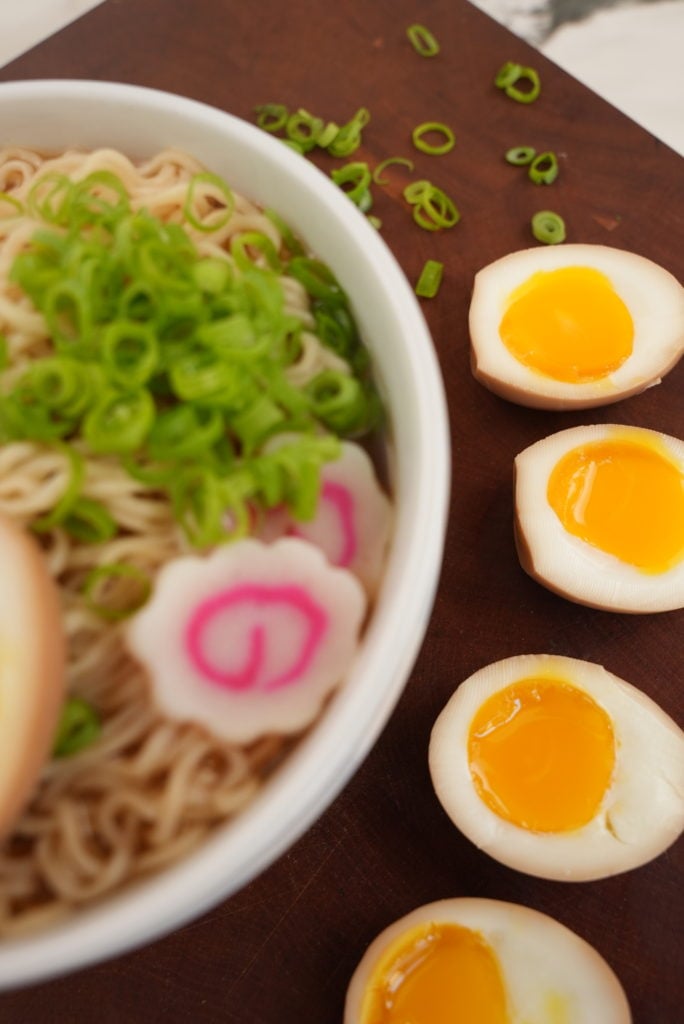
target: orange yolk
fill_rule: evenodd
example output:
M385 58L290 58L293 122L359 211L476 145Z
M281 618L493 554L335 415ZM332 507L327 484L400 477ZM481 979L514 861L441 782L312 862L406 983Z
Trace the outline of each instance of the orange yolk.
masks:
M462 926L450 923L431 923L411 929L390 946L380 959L367 986L359 1024L486 1024L510 1024L504 985L498 961L493 951L480 934Z
M631 315L606 275L590 267L567 267L548 272L537 271L510 295L499 329L502 341L519 362L544 375L559 381L577 383L598 380L615 371L632 354L634 331Z
M666 453L655 446L616 439L590 443L574 449L561 458L550 475L547 491L549 503L567 531L588 543L647 573L655 574L667 571L684 558L684 473Z
M498 816L522 828L540 832L563 832L581 828L595 816L611 780L615 759L615 745L611 720L604 710L586 693L565 681L545 678L526 678L496 693L483 703L472 720L468 741L468 757L471 775L479 796Z

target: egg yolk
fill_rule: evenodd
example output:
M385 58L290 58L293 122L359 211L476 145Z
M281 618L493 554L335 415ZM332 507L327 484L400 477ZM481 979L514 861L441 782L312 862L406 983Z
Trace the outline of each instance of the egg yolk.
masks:
M409 930L389 947L376 965L366 990L359 1024L485 1024L510 1024L504 984L498 960L493 950L478 932L453 923L432 923Z
M546 678L526 678L498 691L482 704L471 722L468 740L468 758L471 776L480 798L500 817L524 829L541 832L563 832L581 828L595 817L611 780L615 761L615 742L610 718L591 696L566 681Z
M560 459L550 475L547 490L549 503L568 532L646 573L655 574L667 571L684 558L684 473L666 453L655 446L617 438L582 445L572 450Z
M598 380L615 371L632 354L634 331L631 315L606 275L592 268L575 266L535 273L510 295L499 329L502 341L519 362L544 375L559 381L577 383Z

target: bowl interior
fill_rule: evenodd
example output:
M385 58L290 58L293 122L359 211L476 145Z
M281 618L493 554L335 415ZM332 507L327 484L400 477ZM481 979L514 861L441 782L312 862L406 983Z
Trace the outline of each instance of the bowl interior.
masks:
M5 144L22 144L48 152L104 146L119 149L135 160L171 146L187 151L255 201L274 207L332 269L349 296L389 410L388 449L397 519L385 576L370 625L350 676L320 721L238 819L220 828L195 854L160 874L140 882L48 931L0 944L0 987L26 984L111 956L146 942L182 924L241 887L281 854L331 802L367 753L390 714L406 682L427 625L440 568L448 498L450 464L447 413L440 374L430 336L410 285L378 233L324 174L280 142L235 117L182 97L128 85L78 81L35 81L0 85L0 136Z

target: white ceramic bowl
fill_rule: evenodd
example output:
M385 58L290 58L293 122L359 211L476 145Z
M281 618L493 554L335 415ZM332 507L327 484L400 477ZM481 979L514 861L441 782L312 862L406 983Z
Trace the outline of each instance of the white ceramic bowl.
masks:
M200 849L174 867L134 885L52 929L21 940L0 943L0 987L26 985L132 949L178 927L236 891L282 854L330 804L370 749L387 720L409 676L428 621L440 569L448 500L450 464L447 415L442 383L431 339L409 283L382 239L331 181L309 162L257 128L227 114L179 96L122 84L80 81L30 81L0 85L0 140L57 152L69 147L113 146L135 159L171 145L187 150L254 200L275 207L332 269L350 297L362 333L372 353L377 376L391 414L390 463L397 514L395 534L379 600L353 672L321 720L250 806L233 822L221 828Z

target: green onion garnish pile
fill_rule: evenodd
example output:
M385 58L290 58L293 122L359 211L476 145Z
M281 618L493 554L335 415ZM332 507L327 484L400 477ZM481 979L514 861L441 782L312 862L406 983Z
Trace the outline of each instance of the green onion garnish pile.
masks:
M201 257L183 227L131 209L123 184L110 172L96 172L77 184L60 175L45 175L31 190L25 212L43 223L12 265L11 277L45 317L52 349L7 380L8 359L0 363L0 441L29 440L59 447L72 464L69 483L53 510L33 525L40 531L59 526L83 541L108 540L118 529L105 507L82 494L83 456L91 453L117 459L132 476L166 493L191 543L204 547L243 534L249 529L251 508L286 504L298 519L313 516L318 495L320 465L339 454L339 438L366 434L378 421L379 403L368 373L368 356L360 340L346 296L327 266L307 256L285 229L281 253L264 234L252 232L234 237L226 257ZM285 311L280 275L296 278L308 292L318 340L345 360L351 371L326 369L301 388L289 382L287 371L301 351L302 320ZM201 174L190 180L184 210L185 221L201 231L215 231L227 222L235 202L228 186L214 175ZM198 218L195 189L206 180L221 199L209 217ZM288 441L265 452L265 442L284 432Z

